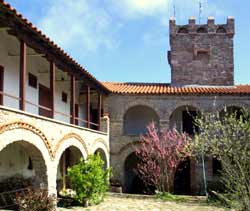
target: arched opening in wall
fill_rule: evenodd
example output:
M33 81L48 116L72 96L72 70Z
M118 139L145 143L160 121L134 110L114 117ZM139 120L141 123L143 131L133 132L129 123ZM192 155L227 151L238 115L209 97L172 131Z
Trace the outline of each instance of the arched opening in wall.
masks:
M29 188L27 187L32 187L36 189L48 189L48 182L47 169L45 161L43 156L39 149L38 149L33 145L27 142L23 141L18 141L8 145L2 150L0 152L0 193L12 191L16 191L22 189ZM4 204L7 200L7 205L13 205L11 200L9 199L4 200L1 197L0 203L0 207L5 206Z
M67 169L77 164L83 156L81 152L78 148L74 146L70 146L64 151L60 158L60 159L57 170L57 192L60 193L60 191L66 189L71 188L71 185L67 177Z
M243 109L241 107L237 106L230 106L226 107L222 110L220 111L219 115L222 121L224 119L226 115L230 115L234 114L236 115L236 119L240 119L240 118L243 114Z
M145 134L147 131L147 125L152 122L156 122L155 123L158 128L159 124L159 118L155 111L151 108L146 106L139 105L131 108L127 111L124 117L124 134L127 135L136 135Z
M187 28L183 27L181 27L178 31L178 33L182 34L186 34L189 33Z
M127 157L124 164L124 189L123 189L125 193L136 194L150 194L154 193L154 188L147 187L139 176L137 170L137 166L140 162L140 160L135 153L136 152L134 152L127 156Z
M197 131L198 133L199 129L197 125L195 123L196 118L200 115L200 111L196 108L191 106L183 106L179 107L171 114L170 119L170 127L171 129L175 128L176 129L180 132L185 132L191 136L193 136Z
M197 29L197 33L207 33L207 29L204 27L200 27Z
M191 160L188 158L187 158L179 164L176 170L174 178L174 192L175 194L186 195L190 195L191 193Z
M94 155L95 154L99 154L99 155L103 161L104 162L103 169L106 170L107 168L107 158L105 153L103 149L99 148L95 151Z
M226 34L225 33L227 32L225 28L220 26L219 28L218 26L218 30L217 28L216 33Z

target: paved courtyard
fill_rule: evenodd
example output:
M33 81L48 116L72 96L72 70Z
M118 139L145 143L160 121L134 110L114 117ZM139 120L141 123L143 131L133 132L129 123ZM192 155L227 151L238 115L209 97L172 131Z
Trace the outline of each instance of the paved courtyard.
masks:
M192 200L188 200L188 202L178 202L180 203L172 202L166 202L159 200L151 198L145 197L146 198L136 197L134 198L130 197L108 196L104 199L106 200L100 204L96 206L91 206L87 208L81 208L77 207L70 209L60 208L57 210L62 211L129 211L184 211L225 211L226 209L214 207L215 206L208 206L205 202L204 200L199 199L195 198Z

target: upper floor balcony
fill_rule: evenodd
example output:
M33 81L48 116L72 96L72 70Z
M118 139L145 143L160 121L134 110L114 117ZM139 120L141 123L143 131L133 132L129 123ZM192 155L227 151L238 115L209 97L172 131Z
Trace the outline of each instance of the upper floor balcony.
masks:
M58 47L51 41L35 29L20 21L17 16L12 16L6 11L0 8L1 12L0 23L0 105L15 109L50 118L67 123L96 130L101 130L101 118L103 114L103 103L107 93L106 88Z

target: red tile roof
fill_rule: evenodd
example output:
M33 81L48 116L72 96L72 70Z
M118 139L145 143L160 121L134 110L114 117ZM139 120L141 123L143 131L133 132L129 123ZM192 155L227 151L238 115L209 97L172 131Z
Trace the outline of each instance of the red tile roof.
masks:
M62 56L62 60L65 59L67 60L65 61L71 62L78 68L91 80L105 90L107 89L102 85L103 84L99 81L93 76L85 69L78 63L68 54L61 48L48 37L44 34L43 34L41 30L40 30L35 26L28 20L19 13L18 13L16 9L14 8L9 4L3 0L0 0L0 6L3 6L8 10L15 16L20 20L21 20L24 25L25 25L31 30L38 36L45 40L46 42L54 48L59 51L59 52Z
M107 82L103 82L103 85L109 90L113 93L120 94L135 94L158 95L207 95L211 94L228 95L250 95L250 85L223 86L189 86L175 87L165 83L129 83Z

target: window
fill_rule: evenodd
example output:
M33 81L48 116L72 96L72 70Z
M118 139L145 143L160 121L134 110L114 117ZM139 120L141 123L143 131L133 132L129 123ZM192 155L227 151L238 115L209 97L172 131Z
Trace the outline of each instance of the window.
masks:
M223 27L219 27L216 32L217 33L224 33L222 34L226 33L226 29Z
M207 29L205 27L201 27L197 29L197 33L207 33Z
M66 103L67 103L67 93L63 92L62 93L62 101Z
M185 27L181 27L178 31L178 33L182 33L187 34L188 32L188 31Z
M209 50L203 49L199 50L196 50L194 58L196 60L198 60L204 63L208 63L209 61Z
M28 75L28 82L29 86L34 88L37 89L37 77L34 75L30 73Z

